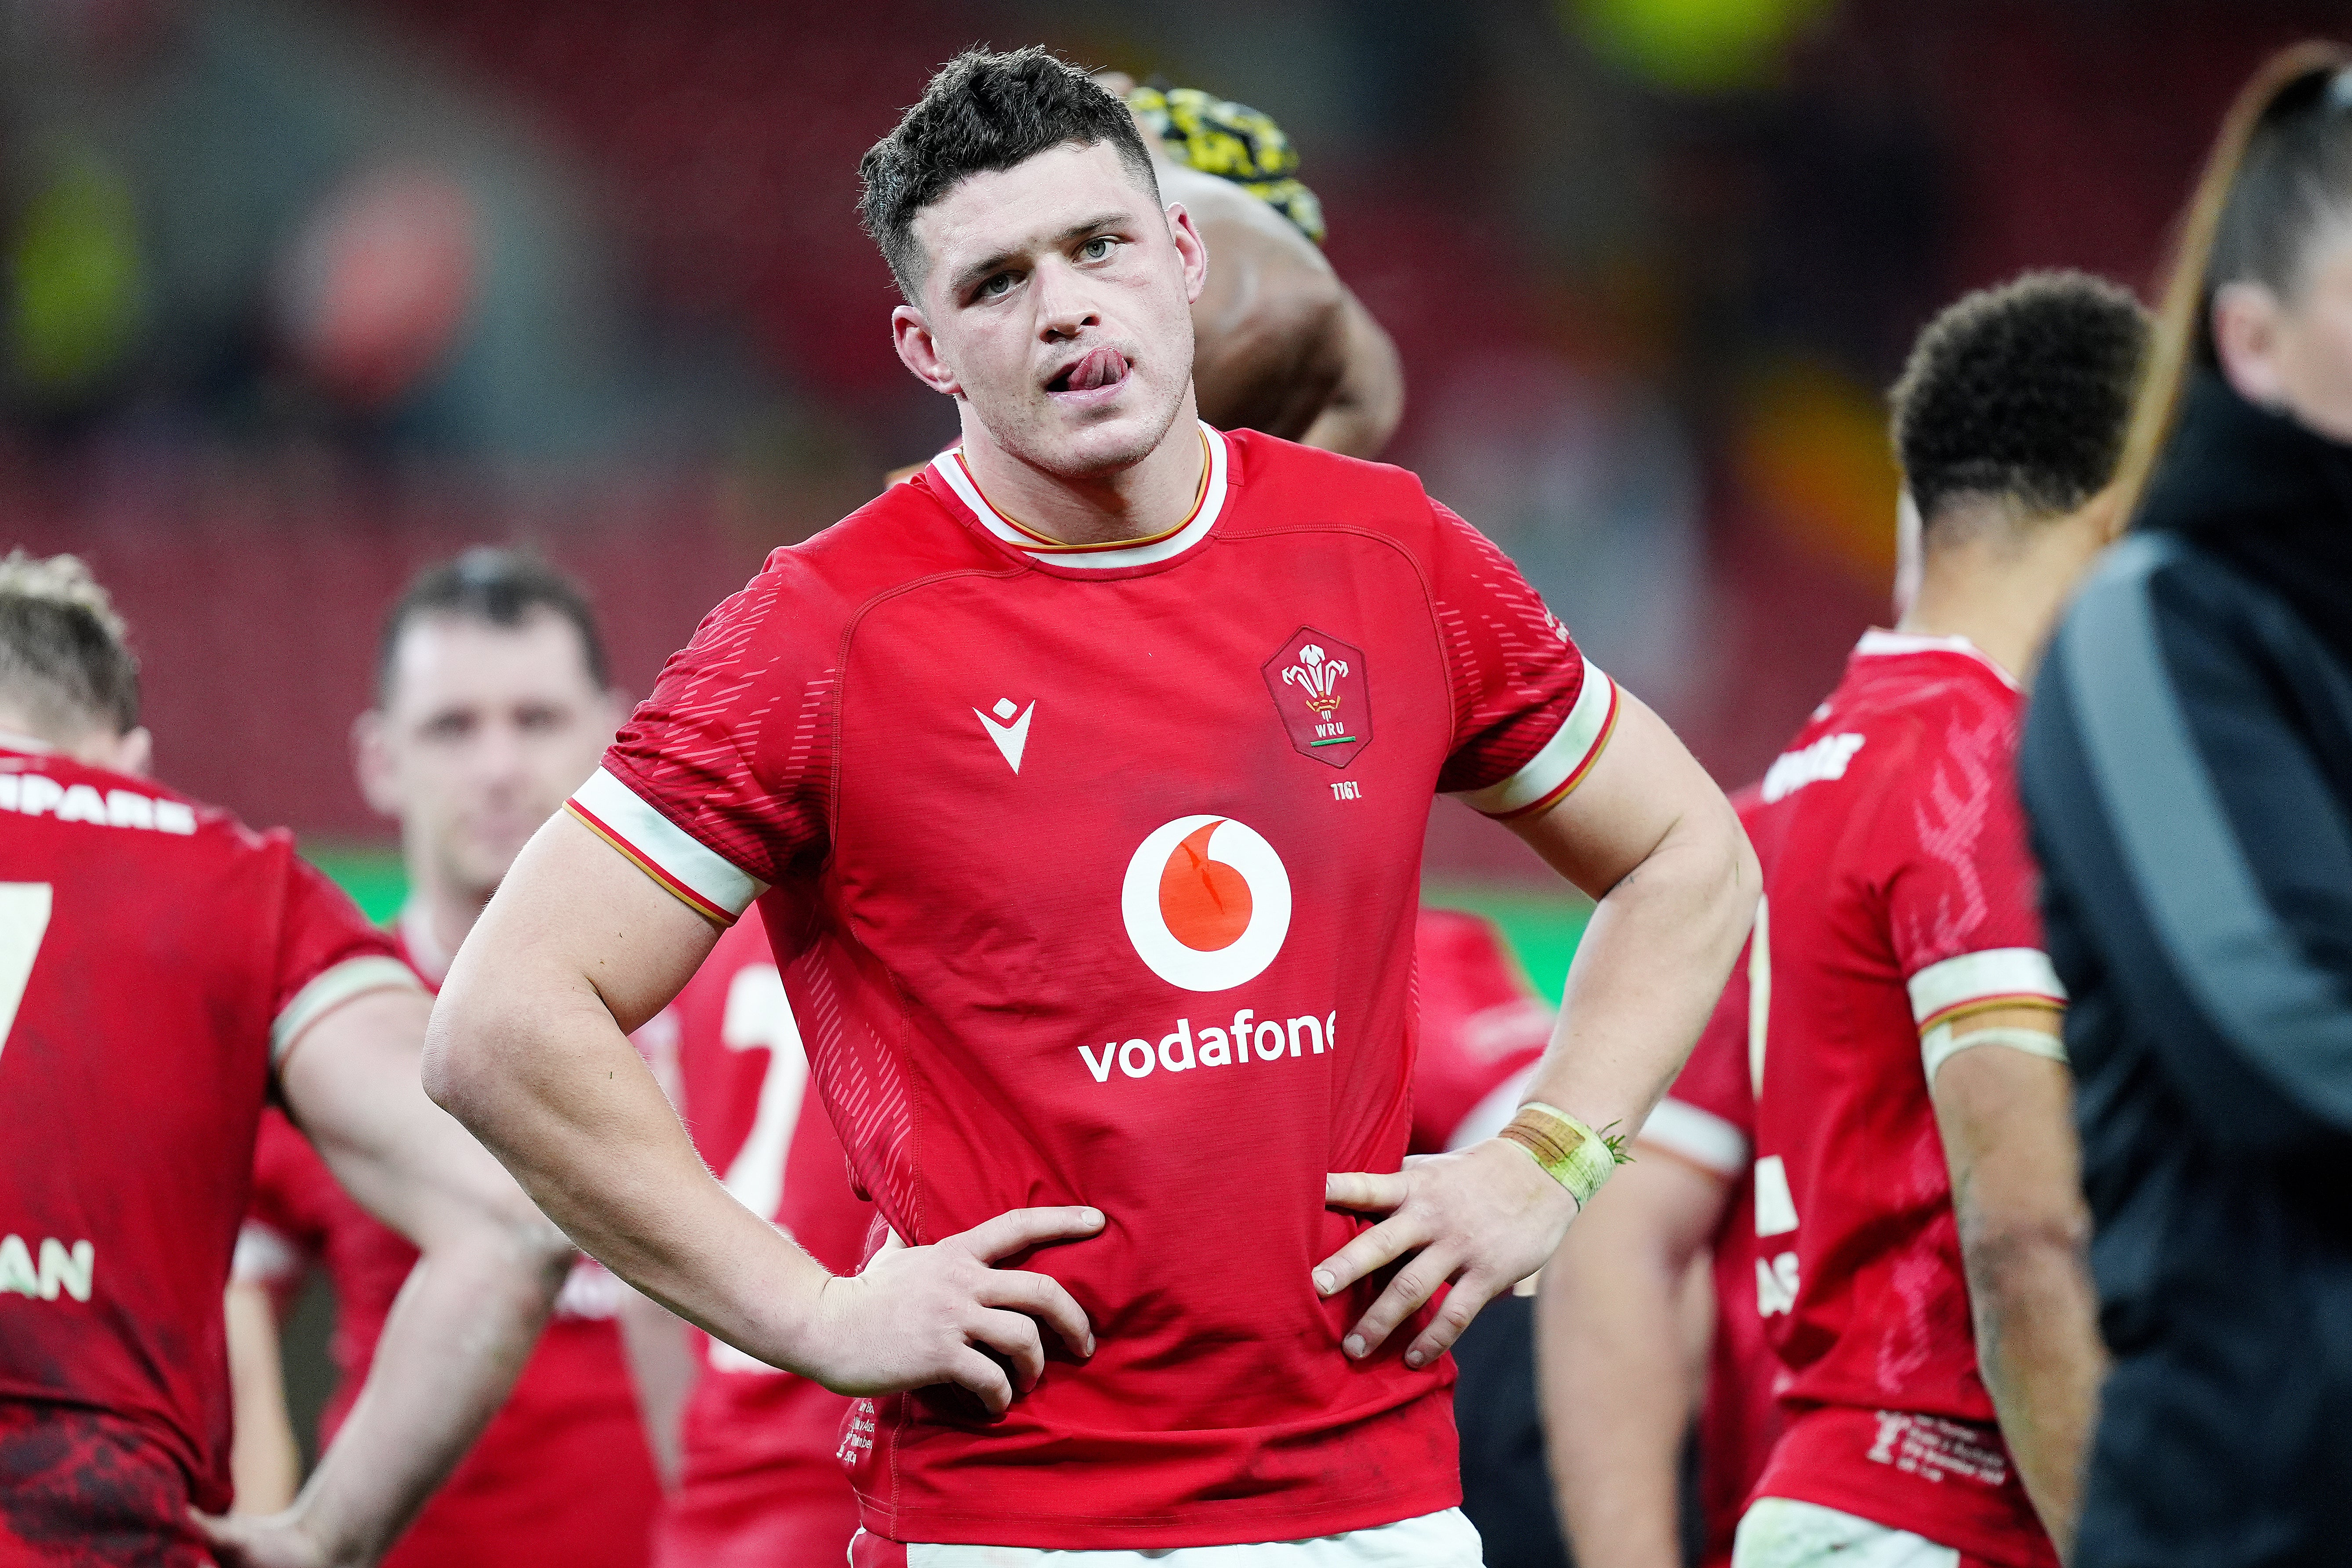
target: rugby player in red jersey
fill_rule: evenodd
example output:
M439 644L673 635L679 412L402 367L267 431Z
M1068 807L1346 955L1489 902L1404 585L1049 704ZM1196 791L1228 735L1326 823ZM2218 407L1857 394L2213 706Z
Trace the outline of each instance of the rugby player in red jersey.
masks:
M2145 314L2125 291L2077 274L2039 274L1961 300L1926 329L1892 397L1894 437L1922 541L1920 589L1896 630L1864 635L1841 683L1768 770L1748 822L1768 881L1751 946L1749 1060L1757 1095L1753 1195L1758 1310L1789 1377L1781 1394L1788 1421L1737 1535L1735 1568L1792 1568L1853 1560L2032 1568L2062 1561L2073 1544L2082 1462L2103 1365L2084 1252L2087 1231L2061 1035L2064 997L2042 948L2036 883L2013 782L2023 682L2072 585L2110 537L2116 519L2099 495L2112 477L2147 341Z
M841 1146L817 1097L807 1092L807 1058L757 905L727 931L668 1010L677 1024L678 1105L702 1157L739 1202L772 1219L828 1269L851 1273L859 1264L875 1209L849 1188ZM857 1531L856 1498L836 1456L848 1398L771 1366L696 1330L688 1332L698 1371L678 1408L651 1418L675 1423L680 1472L657 1520L655 1557L657 1568L752 1568L833 1560ZM1464 911L1431 909L1419 917L1414 961L1421 1015L1410 1152L1434 1153L1484 1140L1510 1121L1524 1079L1549 1041L1553 1011L1532 994L1493 923Z
M1724 799L1657 718L1593 668L1498 552L1402 473L1196 420L1189 307L1210 262L1181 205L1162 208L1131 118L1076 70L1033 50L956 60L865 163L866 216L909 301L892 313L901 359L961 412L962 446L807 544L777 551L754 584L711 616L571 804L525 850L452 968L426 1081L614 1271L745 1352L870 1399L844 1431L863 1521L855 1562L1033 1561L1057 1548L1213 1563L1293 1541L1298 1561L1475 1563L1480 1547L1460 1514L1446 1348L1481 1305L1539 1267L1611 1163L1601 1130L1644 1117L1710 1011L1750 916L1754 860ZM1410 1125L1410 952L1425 816L1437 790L1460 791L1598 897L1557 1035L1506 1135L1400 1170ZM820 1095L892 1237L854 1277L833 1276L713 1180L623 1033L673 997L737 913L759 897Z
M373 1563L497 1406L545 1316L571 1250L484 1152L423 1097L416 1069L427 1005L421 987L342 895L297 858L285 833L257 834L143 777L149 738L137 725L137 668L103 594L71 557L36 563L17 554L0 565L0 824L8 877L0 891L0 1560L11 1564L188 1568L222 1560L273 1565ZM223 1291L251 1175L256 1122L273 1092L309 1130L342 1180L423 1248L426 1264L386 1325L379 1365L347 1426L289 1510L263 1519L210 1517L228 1506L229 1389L223 1331Z
M1895 395L1895 431L1907 482L1898 524L1897 629L1866 637L1843 685L1763 784L1738 799L1777 896L1682 1076L1636 1143L1669 1155L1620 1179L1568 1243L1548 1287L1544 1373L1555 1409L1554 1454L1579 1560L1589 1568L1664 1568L1681 1560L1675 1475L1691 1379L1670 1309L1691 1263L1711 1251L1717 1303L1699 1455L1706 1563L1724 1563L1780 1421L1764 1405L1790 1380L1803 1430L1775 1465L1740 1562L1806 1563L1871 1540L1895 1562L2045 1562L2033 1504L2065 1539L2088 1400L2080 1279L2065 1254L2079 1224L2063 1072L2049 1062L2061 998L2043 981L2006 752L2016 688L2105 522L2075 511L2111 473L2145 331L2129 299L2089 279L2056 276L1969 298L1929 326ZM1778 1038L1784 1044L1767 1212L1757 1216L1755 1084ZM1853 1346L1894 1314L1915 1338L1868 1344L1876 1361L1858 1364ZM1577 1266L1606 1249L1640 1266L1610 1280ZM1940 1009L1918 1015L1927 1055L1890 998L1913 1006L1924 994ZM1822 1009L1877 1020L1878 1031L1825 1029ZM1762 1337L1767 1323L1792 1359L1785 1369ZM2021 1012L2003 1008L2005 985L2032 997ZM1840 1138L1859 1151L1853 1165L1823 1146ZM2014 1047L1951 1058L1958 1044Z
M424 571L392 610L381 641L375 705L354 726L359 780L372 805L399 821L409 893L394 934L398 952L428 987L437 987L454 952L523 843L589 773L624 710L610 690L602 642L583 594L562 575L527 555L483 546ZM624 1288L593 1260L580 1259L506 1405L386 1560L394 1568L523 1568L541 1563L573 1568L636 1568L646 1561L658 1488L615 1318ZM287 1269L321 1261L336 1289L338 1387L321 1419L329 1435L345 1419L366 1375L384 1320L416 1259L415 1249L362 1209L282 1117L265 1124L257 1167L253 1223L280 1242L245 1252Z

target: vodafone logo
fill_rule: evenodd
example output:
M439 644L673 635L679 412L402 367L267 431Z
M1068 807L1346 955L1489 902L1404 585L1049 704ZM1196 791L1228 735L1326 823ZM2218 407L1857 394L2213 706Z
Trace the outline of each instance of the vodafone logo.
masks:
M1122 911L1127 931L1139 957L1160 978L1186 990L1211 992L1231 989L1261 974L1280 952L1292 913L1291 887L1282 861L1264 837L1236 820L1197 814L1172 820L1150 833L1135 852L1124 877Z

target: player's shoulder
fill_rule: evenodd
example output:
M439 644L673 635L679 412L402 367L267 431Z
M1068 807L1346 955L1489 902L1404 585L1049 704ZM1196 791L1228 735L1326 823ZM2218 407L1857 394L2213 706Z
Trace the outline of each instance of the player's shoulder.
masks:
M1238 503L1227 530L1229 536L1304 525L1353 527L1389 534L1410 547L1431 543L1440 528L1440 516L1417 475L1398 466L1340 455L1252 430L1223 432L1231 457L1230 478Z
M965 527L927 471L893 485L844 518L806 539L772 550L759 572L732 603L763 614L780 612L790 624L805 628L844 620L885 594L930 577L960 572L1007 572L1011 564L991 552Z
M125 847L140 846L218 859L281 859L292 856L292 837L282 829L257 833L225 809L206 804L154 779L88 765L60 753L0 751L0 813L100 833Z

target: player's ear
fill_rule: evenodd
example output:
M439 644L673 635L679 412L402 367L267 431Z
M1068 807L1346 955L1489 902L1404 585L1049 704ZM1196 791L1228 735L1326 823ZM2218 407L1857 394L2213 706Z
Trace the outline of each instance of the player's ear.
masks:
M960 395L961 388L957 376L948 365L921 311L912 305L902 304L893 310L891 320L894 345L902 363L917 378L934 390L950 396Z
M1209 256L1206 243L1191 216L1181 203L1171 203L1166 211L1171 240L1176 247L1184 269L1188 303L1195 303L1200 300L1208 278Z
M395 767L390 751L385 716L380 710L372 708L355 717L351 732L355 776L368 805L380 815L395 818L401 814L401 801L396 788Z
M2211 330L2216 352L2227 378L2239 395L2259 406L2275 411L2283 407L2285 395L2280 357L2283 311L2277 295L2259 283L2237 281L2223 284L2215 293L2211 307Z
M136 726L119 735L106 735L102 729L98 732L99 738L93 749L100 754L82 759L116 773L141 777L148 776L152 763L152 739L151 731L142 726Z

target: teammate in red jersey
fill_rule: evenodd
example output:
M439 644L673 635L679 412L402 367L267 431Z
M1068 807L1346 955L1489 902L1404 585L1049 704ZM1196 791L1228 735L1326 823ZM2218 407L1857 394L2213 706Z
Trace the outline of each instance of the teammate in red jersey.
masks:
M1919 595L1896 631L1865 634L1837 689L1768 770L1749 826L1768 874L1750 959L1750 1061L1758 1089L1754 1194L1758 1309L1790 1378L1782 1394L1789 1420L1738 1536L1738 1568L1789 1568L1867 1549L1887 1561L2047 1565L2072 1547L2081 1465L2103 1365L2083 1250L2086 1231L2060 1026L2065 998L2042 950L2036 889L2012 777L2024 679L2071 585L2112 533L2112 508L2093 500L2111 478L2146 342L2145 314L2124 291L2077 275L2034 276L1955 304L1926 330L1893 396L1895 436L1923 543Z
M601 639L581 592L544 565L511 552L480 547L423 573L392 611L383 637L376 705L354 729L361 783L373 806L400 821L410 894L394 934L400 955L429 986L436 988L453 953L523 842L589 772L622 711L610 691ZM541 1563L573 1568L635 1568L646 1562L658 1488L615 1318L623 1287L593 1260L579 1260L548 1327L500 1414L386 1561L394 1568L523 1568ZM256 1180L255 1221L282 1244L247 1251L293 1268L312 1258L325 1264L339 1300L334 1355L341 1378L321 1422L329 1435L348 1416L394 1300L415 1261L415 1248L370 1217L290 1127L275 1117L264 1131Z
M849 1188L840 1144L817 1097L807 1093L807 1057L756 905L725 933L668 1010L677 1021L680 1110L703 1157L729 1191L754 1213L766 1213L814 1257L838 1273L856 1269L875 1209ZM692 1330L692 1352L702 1365L677 1415L680 1474L656 1531L657 1568L746 1568L833 1560L858 1528L856 1496L836 1456L849 1400ZM1414 941L1423 1046L1415 1066L1412 1153L1436 1153L1490 1137L1516 1110L1519 1089L1549 1037L1553 1011L1531 994L1496 929L1482 918L1457 910L1424 910Z
M1675 1568L1685 1560L1682 1458L1693 1407L1697 1406L1697 1497L1702 1568L1728 1565L1737 1527L1781 1426L1775 1389L1782 1378L1757 1311L1751 1168L1755 1109L1748 1063L1749 995L1741 963L1682 1072L1634 1141L1635 1160L1572 1232L1543 1278L1539 1363L1562 1511L1579 1563L1588 1568ZM1704 1331L1692 1332L1691 1290L1703 1285ZM1753 789L1734 798L1745 822L1759 804Z
M1969 299L1927 329L1895 394L1895 434L1906 477L1895 600L1902 636L1867 636L1841 687L1740 809L1777 890L1707 1031L1642 1141L1676 1155L1622 1181L1564 1249L1546 1336L1553 1399L1599 1417L1556 1427L1555 1444L1579 1559L1590 1568L1655 1568L1679 1561L1673 1474L1688 1379L1670 1375L1682 1346L1664 1314L1686 1265L1711 1247L1718 1303L1700 1461L1708 1561L1723 1561L1750 1487L1765 1500L1739 1537L1739 1563L1810 1564L1866 1547L1891 1563L2047 1562L2041 1518L2066 1537L2096 1352L2084 1314L2066 1074L2051 1061L2062 999L2046 981L2008 762L2018 698L2008 671L2028 672L2052 615L2106 526L2096 510L2071 517L2112 472L2145 330L2128 297L2084 279L2059 276ZM1760 1479L1759 1394L1784 1384L1797 1426ZM1643 1261L1628 1289L1607 1290L1574 1266L1610 1245ZM1756 1364L1764 1325L1789 1363ZM1771 1099L1759 1143L1754 1094L1760 1076Z
M1537 1268L1610 1163L1600 1129L1644 1116L1710 1010L1748 918L1753 861L1728 805L1658 720L1585 661L1503 556L1402 473L1197 423L1188 313L1208 260L1181 207L1161 208L1132 121L1109 95L1041 51L960 58L866 162L868 218L911 301L893 313L901 358L963 413L962 447L768 569L708 620L572 805L520 858L444 989L427 1082L614 1269L742 1350L877 1401L845 1434L864 1520L856 1560L931 1562L976 1542L1015 1563L1054 1547L1129 1553L1317 1538L1313 1558L1475 1563L1477 1538L1460 1518L1444 1349L1486 1300ZM1601 897L1555 1040L1507 1135L1403 1170L1413 1033L1408 963L1425 815L1435 790L1461 791ZM673 997L733 916L763 894L770 937L848 1159L897 1237L852 1278L833 1277L713 1181L621 1032Z
M205 1564L217 1543L264 1564L373 1561L496 1407L547 1310L570 1250L486 1154L423 1098L415 1067L426 1007L420 987L342 896L296 857L285 833L259 835L143 777L148 736L137 727L137 669L102 594L70 557L35 563L16 554L0 565L0 823L9 879L0 891L0 1562L33 1564ZM223 1333L223 1289L250 1177L256 1121L273 1090L310 1130L341 1176L423 1247L430 1264L387 1327L383 1364L348 1429L289 1511L264 1520L207 1518L228 1505L229 1393Z

